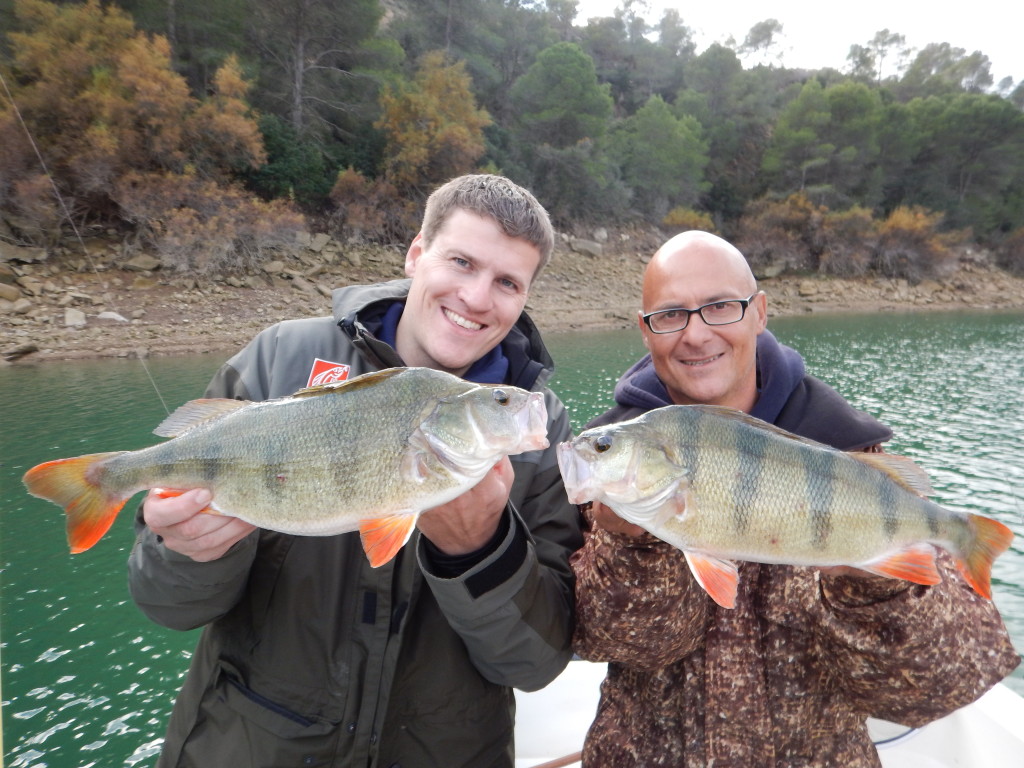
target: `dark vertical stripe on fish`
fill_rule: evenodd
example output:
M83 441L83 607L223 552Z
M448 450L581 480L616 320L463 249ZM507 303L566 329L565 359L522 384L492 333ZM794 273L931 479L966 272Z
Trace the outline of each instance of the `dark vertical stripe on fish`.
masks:
M218 457L203 457L199 459L199 473L204 483L208 487L212 485L221 475L222 460Z
M738 477L733 489L733 519L737 532L746 533L750 524L752 510L761 494L762 478L771 439L768 433L758 429L749 429L731 428L735 441L735 450L738 457Z
M809 501L809 513L813 545L820 548L824 547L832 533L832 508L835 494L837 455L831 452L819 450L801 449L799 453L801 457L806 475L807 496Z
M942 535L940 521L940 516L946 518L948 515L947 511L941 507L926 499L920 499L920 504L930 532L933 537L938 538Z
M888 540L893 540L899 529L899 517L897 513L897 486L887 478L879 483L879 512L882 518L883 532Z
M289 486L289 466L282 462L282 457L290 455L289 435L283 434L276 440L267 440L261 446L263 481L264 486L271 495L278 499L282 498Z
M680 465L688 475L688 483L695 484L700 482L702 468L700 464L701 451L697 448L704 436L702 430L707 419L703 414L693 414L686 412L687 419L681 424L682 430L679 436L679 461Z

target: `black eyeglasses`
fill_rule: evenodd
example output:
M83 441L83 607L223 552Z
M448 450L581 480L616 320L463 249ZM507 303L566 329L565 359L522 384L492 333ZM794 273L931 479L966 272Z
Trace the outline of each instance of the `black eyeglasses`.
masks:
M738 322L742 319L755 293L745 299L736 299L712 302L694 309L674 308L660 310L642 315L642 320L653 333L660 334L674 333L686 328L692 314L699 314L703 321L710 326L726 325Z

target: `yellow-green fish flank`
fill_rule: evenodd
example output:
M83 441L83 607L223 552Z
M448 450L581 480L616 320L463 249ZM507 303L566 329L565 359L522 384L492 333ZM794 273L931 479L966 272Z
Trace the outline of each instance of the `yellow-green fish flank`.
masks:
M990 598L989 575L992 561L1008 547L1013 535L1002 523L980 516L946 509L923 497L931 491L925 472L907 458L887 454L843 452L797 436L731 409L708 406L667 406L622 423L591 429L559 447L559 463L571 501L601 500L622 517L683 550L695 575L718 602L729 604L735 595L735 560L811 566L853 566L880 574L928 584L937 582L933 545L950 551L976 591Z
M154 431L172 440L139 451L101 454L47 462L28 471L23 479L30 492L66 508L71 551L87 549L106 532L125 500L140 490L156 487L172 489L207 488L213 492L210 512L238 517L260 527L300 535L328 535L361 529L373 564L387 561L408 537L419 512L449 501L472 487L503 456L547 447L544 396L512 387L478 385L426 367L378 371L343 383L302 390L293 396L259 403L225 400L195 400L181 407Z

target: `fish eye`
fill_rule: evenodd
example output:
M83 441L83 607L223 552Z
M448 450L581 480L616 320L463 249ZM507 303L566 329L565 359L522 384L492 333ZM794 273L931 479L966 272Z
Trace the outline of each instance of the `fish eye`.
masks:
M504 390L499 388L494 390L493 395L494 401L503 406L508 404L510 400L509 396Z
M601 435L594 440L594 449L599 453L607 452L612 446L612 438L607 435Z

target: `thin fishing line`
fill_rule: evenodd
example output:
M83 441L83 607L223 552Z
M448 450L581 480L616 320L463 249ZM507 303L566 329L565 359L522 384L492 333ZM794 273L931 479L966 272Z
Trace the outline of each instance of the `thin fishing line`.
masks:
M15 101L2 72L0 72L0 79L8 100L21 127L39 162L68 223L71 227L82 249L94 272L98 274L98 270L62 196L44 159Z
M24 133L35 154L52 189L55 197L65 217L81 247L82 251L94 274L99 275L99 271L77 226L58 188L42 154L30 131L10 90L2 71L0 71L0 83ZM170 415L170 411L144 359L144 350L136 349L136 355L166 413Z
M170 416L170 411L145 361L145 350L137 348L136 353L137 358L142 366L154 389L166 413Z

